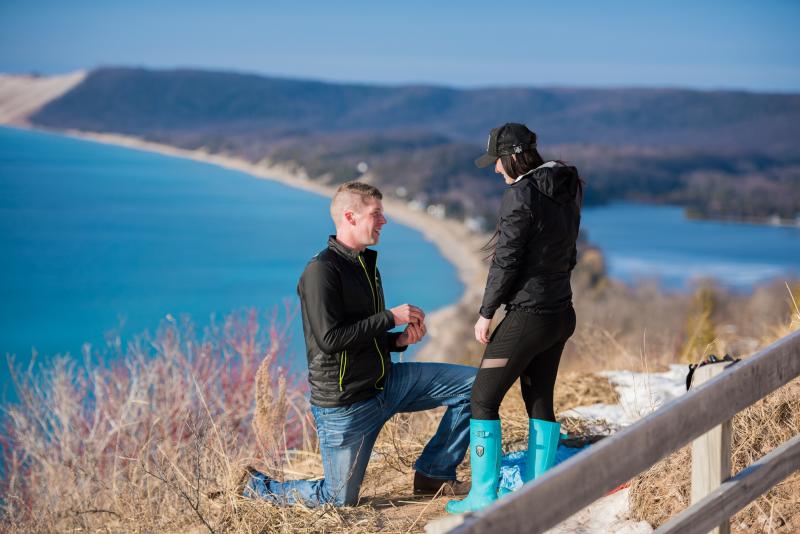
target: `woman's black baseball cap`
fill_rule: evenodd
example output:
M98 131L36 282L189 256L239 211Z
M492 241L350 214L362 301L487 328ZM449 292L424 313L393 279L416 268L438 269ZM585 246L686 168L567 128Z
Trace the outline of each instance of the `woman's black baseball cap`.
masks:
M475 165L480 168L486 167L495 163L498 158L505 155L510 155L517 154L536 146L536 134L528 129L525 125L517 123L507 123L499 127L492 129L489 135L486 153L474 161Z

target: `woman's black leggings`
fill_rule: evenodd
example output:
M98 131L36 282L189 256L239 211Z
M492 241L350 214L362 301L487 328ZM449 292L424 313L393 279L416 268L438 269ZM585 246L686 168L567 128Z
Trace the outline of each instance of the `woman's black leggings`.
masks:
M542 315L523 311L510 311L493 332L484 354L483 359L472 388L471 409L473 419L499 420L499 409L502 399L516 380L520 377L522 395L530 418L555 421L553 406L553 394L559 362L565 343L574 332L576 321L574 309L571 307L565 311L553 314Z

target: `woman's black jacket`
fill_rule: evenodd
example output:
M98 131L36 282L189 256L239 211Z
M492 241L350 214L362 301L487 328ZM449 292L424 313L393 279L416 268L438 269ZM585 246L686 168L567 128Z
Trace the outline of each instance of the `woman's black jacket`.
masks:
M506 190L502 199L496 247L489 273L480 313L484 318L492 318L500 304L506 304L507 309L522 309L538 313L555 313L571 307L570 274L576 263L576 243L579 231L582 188L577 168L556 162L549 162L523 176Z
M313 257L304 270L298 285L307 355L311 401L315 405L322 407L342 406L372 397L382 389L391 370L390 351L403 351L406 347L396 347L397 333L388 332L395 326L393 315L385 306L380 274L377 268L377 252L368 248L361 253L343 245L330 235L327 248Z

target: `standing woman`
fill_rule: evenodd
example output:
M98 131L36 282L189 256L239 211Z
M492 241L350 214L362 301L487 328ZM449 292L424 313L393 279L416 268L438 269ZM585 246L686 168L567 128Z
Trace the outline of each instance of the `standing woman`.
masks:
M522 478L524 482L534 479L553 465L560 432L553 409L553 394L559 362L566 341L574 331L576 322L569 276L576 263L576 242L579 230L582 195L582 182L575 168L556 161L544 162L536 149L536 135L522 124L508 123L491 130L486 153L475 162L478 167L486 167L492 164L508 185L502 199L495 245L479 318L475 325L476 340L487 345L472 389L470 430L471 490L465 500L448 502L446 509L451 513L476 511L496 500L501 456L499 407L506 393L516 380L520 378L522 394L529 417L528 455ZM489 337L491 318L502 303L506 308L506 316Z

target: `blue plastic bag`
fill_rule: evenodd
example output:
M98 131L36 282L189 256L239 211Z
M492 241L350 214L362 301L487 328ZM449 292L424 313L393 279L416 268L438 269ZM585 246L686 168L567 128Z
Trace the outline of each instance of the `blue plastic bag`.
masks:
M521 473L527 458L527 450L512 452L503 456L501 461L500 480L500 488L504 488L511 491L521 488L523 486ZM579 448L568 447L559 443L556 453L555 464L562 462L588 447L589 445Z

